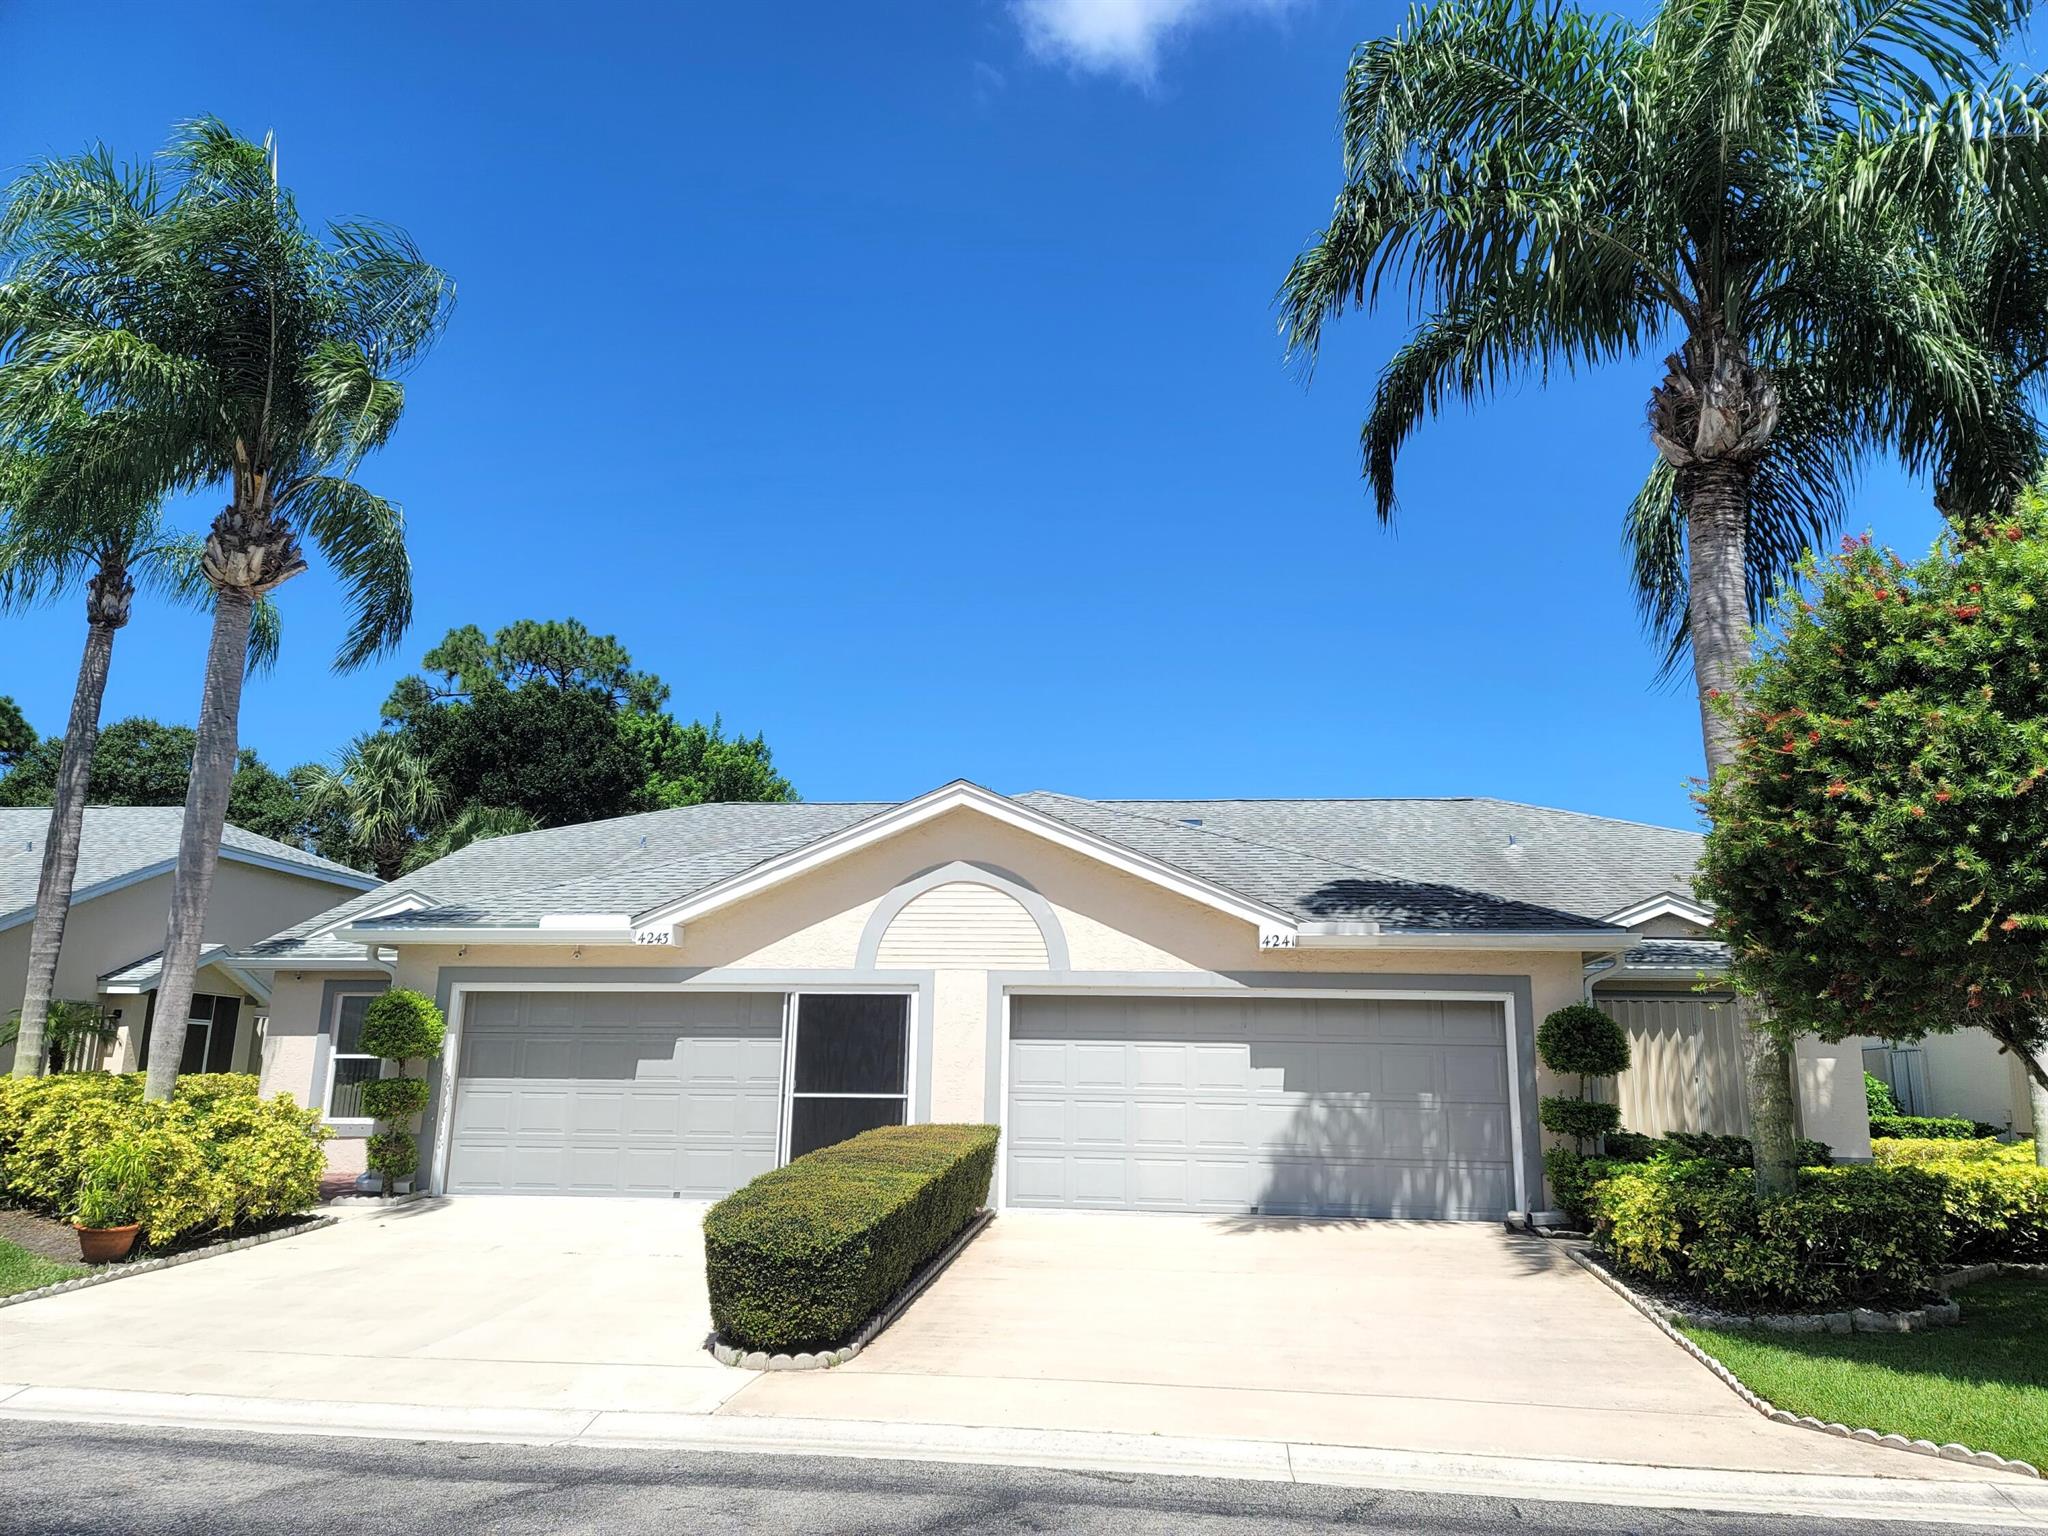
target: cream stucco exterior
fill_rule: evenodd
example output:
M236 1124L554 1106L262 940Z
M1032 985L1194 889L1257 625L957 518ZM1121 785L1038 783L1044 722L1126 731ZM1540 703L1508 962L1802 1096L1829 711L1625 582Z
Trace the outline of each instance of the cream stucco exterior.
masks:
M132 965L163 948L172 876L169 870L74 902L68 916L53 995L62 999L97 1000L107 1013L119 1012L125 1038L109 1065L133 1060L133 1032L139 1029L147 998L144 994L102 995L98 979ZM237 947L256 942L281 928L329 909L359 888L307 874L297 874L226 857L219 862L206 917L203 942ZM0 1015L19 1006L25 989L31 924L25 921L0 931ZM197 990L249 996L241 984L210 967ZM246 1059L255 1037L254 1016L245 1006L237 1059ZM0 1046L0 1071L11 1069L13 1046Z
M1002 1116L993 1048L1000 1043L1004 996L1018 990L1318 990L1360 995L1438 990L1513 997L1516 1060L1535 1078L1529 1035L1537 1019L1583 995L1583 951L1573 949L1335 948L1261 949L1256 925L971 809L959 808L687 923L669 944L398 944L391 982L439 998L459 1033L465 988L579 985L727 988L894 986L915 994L922 1066L913 1110L920 1119L978 1121ZM263 1086L319 1102L324 998L351 979L335 973L280 971L272 994ZM1540 1190L1533 1098L1555 1088L1546 1076L1527 1085L1520 1111L1529 1142L1522 1162L1532 1203ZM438 1090L421 1137L430 1155L443 1105ZM936 904L919 883L941 871Z
M2023 1065L1984 1031L1977 1029L1962 1029L1949 1034L1931 1034L1907 1048L1918 1052L1926 1097L1917 1107L1919 1114L1964 1118L2031 1136L2033 1128L2028 1079ZM1873 1038L1850 1042L1863 1049L1879 1049L1885 1043Z

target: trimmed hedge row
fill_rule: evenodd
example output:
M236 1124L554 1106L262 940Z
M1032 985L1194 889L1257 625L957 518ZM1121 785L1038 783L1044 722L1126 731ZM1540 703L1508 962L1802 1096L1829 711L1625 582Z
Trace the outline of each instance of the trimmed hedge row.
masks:
M139 1215L145 1242L159 1246L196 1229L231 1229L307 1209L316 1203L325 1161L320 1144L328 1134L316 1112L299 1109L288 1094L262 1100L255 1076L236 1074L181 1075L168 1103L143 1102L143 1076L83 1072L24 1079L0 1078L0 1197L65 1219L71 1215L90 1156L115 1141L134 1142L147 1171Z
M994 1170L998 1130L982 1125L915 1125L877 1129L806 1155L757 1178L711 1208L704 1221L707 1284L714 1323L724 1341L749 1350L792 1353L841 1347L985 1206Z
M1996 1134L1998 1129L1963 1117L1932 1117L1895 1114L1886 1115L1874 1114L1869 1119L1870 1133L1873 1138L1902 1139L1937 1139L1970 1140Z

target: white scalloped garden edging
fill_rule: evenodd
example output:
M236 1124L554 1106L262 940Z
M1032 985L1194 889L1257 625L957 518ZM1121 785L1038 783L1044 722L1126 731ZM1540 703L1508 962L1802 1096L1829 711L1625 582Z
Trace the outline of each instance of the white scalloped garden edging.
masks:
M1782 1410L1747 1387L1729 1368L1676 1327L1670 1318L1675 1309L1638 1293L1578 1245L1566 1248L1573 1260L1643 1314L1671 1340L1705 1366L1746 1404L1772 1421L1870 1445L2042 1478L2044 1473L2029 1463L1951 1443L1942 1445L1816 1419Z
M336 1224L339 1218L330 1215L313 1217L291 1226L157 1258L105 1265L84 1276L0 1298L0 1308L93 1287L138 1275L157 1271L284 1239Z
M713 1336L707 1340L707 1348L721 1364L746 1370L771 1371L830 1369L854 1358L910 1305L993 1219L994 1211L983 1209L944 1250L927 1263L883 1309L856 1331L850 1343L833 1350L792 1354L742 1350Z

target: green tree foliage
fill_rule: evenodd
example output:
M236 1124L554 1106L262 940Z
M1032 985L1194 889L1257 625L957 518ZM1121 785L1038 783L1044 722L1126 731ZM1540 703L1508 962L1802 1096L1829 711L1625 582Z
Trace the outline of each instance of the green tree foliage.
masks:
M671 691L657 675L637 670L622 643L572 620L518 620L489 636L473 624L452 630L423 657L424 672L400 680L383 707L384 716L434 774L453 834L487 829L497 813L515 813L534 826L562 825L708 801L794 800L791 783L776 771L765 739L727 736L720 721L679 723L665 708ZM429 839L452 850L468 836Z
M2009 523L1974 539L1952 537L1912 565L1862 538L1807 571L1811 591L1783 603L1780 632L1745 673L1741 705L1723 701L1739 737L1736 761L1704 796L1712 821L1698 880L1699 894L1718 909L1737 985L1763 1002L1775 1029L1836 1040L1865 1034L1904 1041L1976 1026L2018 1055L2038 1084L2045 1076L2036 1054L2048 1041L2048 706L2048 505L2039 492L2023 497Z
M92 765L92 803L110 805L182 806L197 736L192 728L135 716L108 725L99 732ZM263 762L251 748L240 749L229 801L229 821L245 829L302 847L321 842L290 780ZM53 735L36 742L0 779L0 806L38 806L52 803L63 738Z
M34 748L38 738L14 699L10 696L0 695L0 770L10 770L22 756Z

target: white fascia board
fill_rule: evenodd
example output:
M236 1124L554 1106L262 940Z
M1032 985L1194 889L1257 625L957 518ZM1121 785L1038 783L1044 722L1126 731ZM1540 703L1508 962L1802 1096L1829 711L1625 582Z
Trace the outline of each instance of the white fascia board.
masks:
M1084 831L966 781L956 781L736 875L690 897L642 912L634 920L634 928L642 932L680 925L804 875L810 871L955 810L968 809L1204 905L1258 926L1263 939L1272 934L1292 940L1297 932L1295 919L1278 909L1254 902L1160 861Z
M1603 921L1619 927L1628 927L1663 916L1674 916L1710 928L1717 918L1712 909L1680 893L1667 891L1605 916Z
M1602 954L1622 953L1640 941L1636 935L1623 933L1609 935L1595 932L1527 932L1497 931L1409 933L1384 931L1368 936L1301 933L1297 947L1321 949L1402 949L1511 951L1520 950L1546 951L1560 950Z
M475 944L510 945L608 945L631 946L636 942L630 928L608 926L591 928L522 926L378 926L373 923L345 926L334 936L369 945L454 945Z

